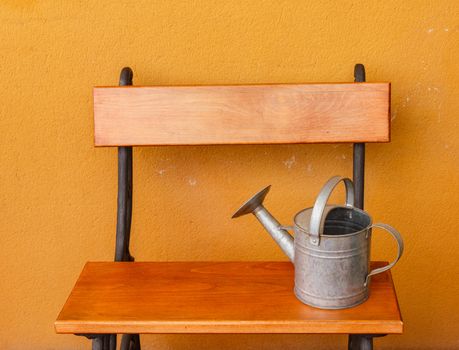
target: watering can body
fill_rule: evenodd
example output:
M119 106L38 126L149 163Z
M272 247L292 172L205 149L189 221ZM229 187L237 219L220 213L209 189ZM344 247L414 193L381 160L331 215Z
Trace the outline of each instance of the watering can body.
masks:
M403 253L403 242L399 233L389 225L383 224L372 224L372 219L366 212L354 207L354 192L351 180L339 177L333 177L325 184L316 200L314 207L304 209L295 215L293 228L282 226L266 209L262 203L270 187L268 187L258 193L247 202L232 217L236 217L249 213L254 214L293 263L295 268L295 285L294 292L297 298L304 303L316 307L326 309L340 309L352 307L362 303L369 298L370 276L387 270L394 266ZM372 228L379 227L389 232L397 240L398 250L397 258L390 264L384 267L370 271L369 268ZM328 199L336 185L342 181L346 184L346 205L327 205ZM294 239L288 232L292 228L294 232Z
M369 294L369 287L365 282L369 269L371 233L371 228L365 228L349 234L333 235L321 235L319 245L312 243L310 236L302 230L300 225L295 224L295 253L294 257L295 273L295 295L303 302L309 305L324 308L337 309L355 306L365 301ZM326 206L324 214L335 213L341 216L348 212L348 207ZM312 207L299 212L294 219L302 221L309 221L312 211ZM325 223L328 230L331 224L327 216Z

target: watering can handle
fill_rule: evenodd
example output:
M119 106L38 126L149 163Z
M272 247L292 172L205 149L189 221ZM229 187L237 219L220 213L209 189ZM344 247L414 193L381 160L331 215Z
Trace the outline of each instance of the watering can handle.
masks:
M398 261L402 255L404 250L404 245L403 240L400 233L395 229L391 226L386 224L380 223L376 223L371 226L372 229L376 227L381 228L385 230L391 234L397 242L398 248L397 255L394 261L387 265L383 267L372 270L367 276L365 280L364 285L366 287L369 281L369 277L383 272L388 270L392 268Z
M320 236L323 232L322 219L325 208L329 198L336 186L342 181L344 182L346 190L346 206L353 208L354 206L354 187L352 181L348 178L341 177L339 176L335 176L328 180L326 184L322 188L315 202L312 212L310 222L310 243L314 245L318 246L320 242Z

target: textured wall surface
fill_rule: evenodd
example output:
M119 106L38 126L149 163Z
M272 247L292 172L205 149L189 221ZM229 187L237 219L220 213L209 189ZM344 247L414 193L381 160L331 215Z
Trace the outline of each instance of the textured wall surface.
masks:
M459 205L459 134L459 1L328 1L324 0L300 1L71 1L5 0L0 2L0 99L0 203L2 219L0 223L0 349L88 349L89 343L85 338L54 334L53 322L86 260L112 260L114 251L116 196L116 148L93 148L92 86L117 84L119 70L126 65L133 67L135 84L283 83L352 81L353 63L365 63L368 81L392 81L392 143L368 145L366 208L376 220L389 223L401 230L406 242L406 254L393 271L406 328L404 334L375 340L379 349L459 349L457 326L459 322L459 247L457 214ZM286 259L252 217L230 220L231 213L249 196L267 184L273 185L266 203L282 223L289 224L295 212L311 204L322 183L334 174L351 175L351 145L297 145L289 146L262 146L166 147L134 150L134 206L132 250L137 260L282 260ZM345 348L345 336L251 336L179 336L165 335L143 337L144 349L335 349L337 344ZM394 254L394 244L385 234L375 232L373 258L389 260Z

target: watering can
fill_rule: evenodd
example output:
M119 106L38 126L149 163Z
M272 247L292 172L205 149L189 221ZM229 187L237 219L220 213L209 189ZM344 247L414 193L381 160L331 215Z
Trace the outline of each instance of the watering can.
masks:
M295 284L294 293L300 301L311 306L326 309L340 309L353 307L366 301L369 296L371 276L381 273L390 269L395 265L402 255L404 247L402 238L399 232L389 225L380 223L373 224L369 213L354 207L354 187L351 179L336 176L328 180L321 190L315 202L314 207L303 209L295 215L293 228L282 226L262 204L270 188L270 185L257 193L240 208L233 216L234 218L251 213L257 218L294 265L295 269ZM372 270L369 269L372 228L380 228L390 233L397 243L398 249L396 259L386 266ZM346 193L346 205L327 205L328 200L333 191L340 182L344 182ZM287 232L293 229L295 238Z

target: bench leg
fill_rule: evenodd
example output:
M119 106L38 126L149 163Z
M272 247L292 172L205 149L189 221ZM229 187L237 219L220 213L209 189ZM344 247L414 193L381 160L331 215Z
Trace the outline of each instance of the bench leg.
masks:
M139 334L124 334L121 341L120 350L141 350L140 342L140 338Z
M373 338L376 337L382 337L386 335L387 334L350 334L348 340L348 350L372 350L373 348Z
M373 339L372 335L371 335L350 334L348 340L348 350L372 350L373 348Z
M100 336L93 338L92 343L92 350L104 350L104 346L103 345L105 336Z

